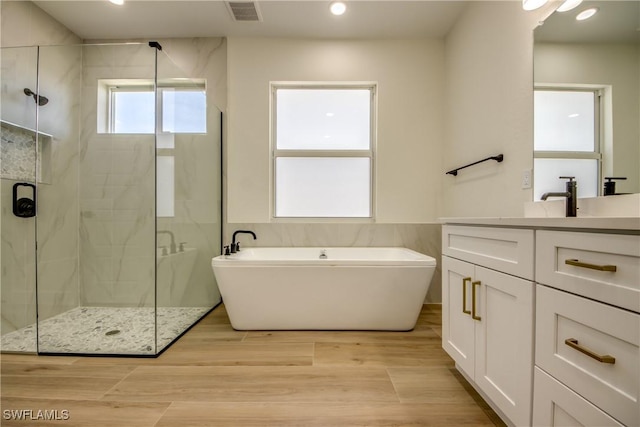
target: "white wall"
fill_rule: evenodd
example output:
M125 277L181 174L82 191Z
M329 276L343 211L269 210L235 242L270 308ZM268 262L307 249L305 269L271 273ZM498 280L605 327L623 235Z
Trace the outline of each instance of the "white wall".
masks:
M284 39L230 38L228 42L228 124L227 155L228 223L266 223L271 220L270 201L270 160L269 85L271 81L374 81L378 83L378 121L376 178L376 223L415 223L432 222L438 217L442 168L440 161L443 143L444 45L442 40L419 40L331 41Z
M30 1L1 1L0 6L1 30L0 45L3 47L9 47L43 45L76 44L82 42L76 35L45 12L36 5Z
M518 1L482 2L469 4L446 39L446 142L444 146L442 162L446 171L502 152L505 157L502 163L491 161L461 171L457 177L448 175L443 181L444 206L442 216L448 217L523 216L523 202L532 200L532 190L521 190L521 175L523 170L533 168L533 28L552 11L553 4L536 11L525 12Z
M640 88L638 78L640 74L640 53L636 44L578 44L543 43L535 45L535 83L580 84L611 85L612 90L612 107L614 117L611 124L613 138L612 147L604 151L605 157L603 163L605 176L626 176L628 181L617 181L616 191L626 193L640 193L640 173L638 169L640 158L640 135L638 125L640 114Z

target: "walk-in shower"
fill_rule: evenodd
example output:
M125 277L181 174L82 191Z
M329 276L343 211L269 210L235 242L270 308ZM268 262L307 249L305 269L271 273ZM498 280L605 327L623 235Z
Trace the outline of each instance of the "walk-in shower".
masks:
M1 48L1 236L1 351L6 352L26 352L50 354L156 355L220 302L220 294L210 270L210 260L221 252L221 113L208 94L206 78L183 71L157 43L129 43Z

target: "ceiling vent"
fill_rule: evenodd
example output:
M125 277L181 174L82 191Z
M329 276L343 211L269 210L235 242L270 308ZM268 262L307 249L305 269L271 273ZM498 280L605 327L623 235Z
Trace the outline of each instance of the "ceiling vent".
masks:
M252 1L227 1L226 4L230 12L232 17L235 21L244 22L257 22L262 21L262 17L259 10L256 2Z

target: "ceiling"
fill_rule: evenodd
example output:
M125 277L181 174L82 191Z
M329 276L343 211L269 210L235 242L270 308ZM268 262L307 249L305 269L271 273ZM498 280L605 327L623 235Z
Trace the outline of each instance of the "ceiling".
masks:
M604 1L585 1L574 10L566 12L556 12L546 19L543 25L535 30L535 42L555 42L574 43L597 42L603 43L624 42L640 42L640 0L628 0L618 1L606 0ZM583 21L576 21L575 17L579 12L592 7L600 8L598 13L590 19Z
M347 13L339 17L331 15L328 9L330 1L312 0L285 1L273 0L257 1L263 22L235 22L223 0L162 0L125 0L125 5L117 6L105 0L66 1L36 0L37 5L84 40L109 39L122 39L238 36L251 37L340 38L442 38L447 34L466 5L466 1L446 0L441 1L427 0L404 1L400 0L349 0Z

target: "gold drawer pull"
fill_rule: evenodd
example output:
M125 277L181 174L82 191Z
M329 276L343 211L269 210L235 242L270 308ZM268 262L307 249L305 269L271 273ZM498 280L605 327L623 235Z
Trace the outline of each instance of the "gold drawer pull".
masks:
M475 320L480 321L481 317L476 315L476 285L479 286L481 285L481 281L475 281L473 282L472 283L472 318Z
M576 259L565 259L565 264L569 265L601 271L616 272L618 268L614 265L599 265L582 262Z
M462 312L465 314L471 314L471 311L466 309L467 304L466 291L466 284L467 282L472 280L471 277L465 277L467 278L463 278L462 285Z
M615 364L615 357L608 355L600 355L580 345L579 344L577 339L571 338L565 339L565 344L574 349L579 351L584 354L602 363Z

